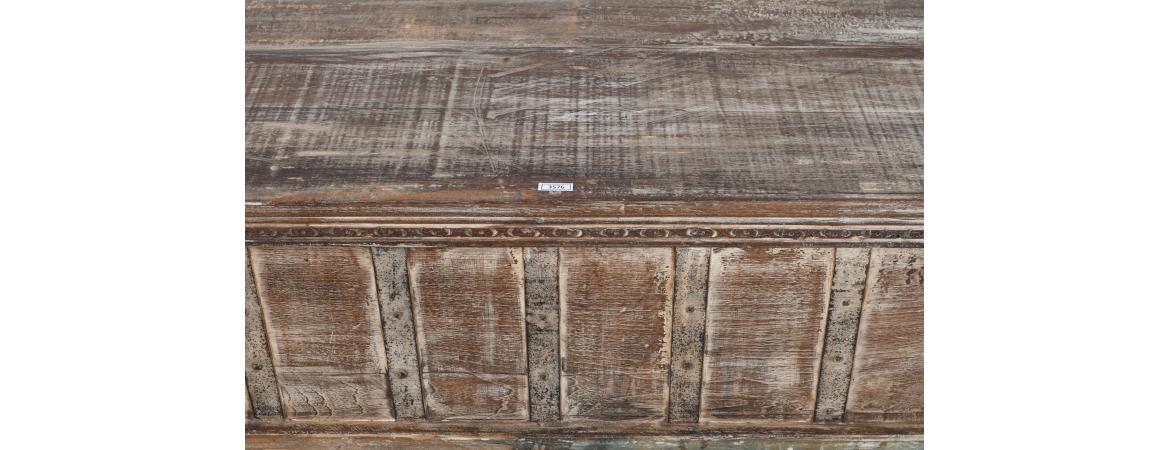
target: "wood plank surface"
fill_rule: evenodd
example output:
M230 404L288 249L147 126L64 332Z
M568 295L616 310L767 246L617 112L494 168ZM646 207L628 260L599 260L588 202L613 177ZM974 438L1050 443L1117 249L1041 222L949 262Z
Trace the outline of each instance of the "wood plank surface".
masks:
M561 248L560 253L560 268L562 351L562 417L567 420L578 418L619 420L628 419L657 419L667 417L668 381L673 281L673 252L667 248Z
M871 51L813 48L758 49L750 48L669 50L649 48L487 49L464 52L401 49L285 49L249 51L246 66L246 198L254 204L366 204L402 201L498 201L583 200L765 199L817 196L920 194L922 190L922 51L914 49ZM575 182L573 193L536 193L537 182Z
M857 346L847 408L846 419L852 421L891 421L919 422L923 421L924 353L924 254L922 249L873 249L870 262L867 285L857 339Z
M521 249L495 248L447 248L443 249L412 249L407 252L422 370L427 417L437 419L524 419L528 418L527 369L524 332L523 257Z
M673 422L696 422L699 415L703 360L703 340L705 336L707 294L711 250L700 248L677 248L675 252L675 283L672 322L670 385L669 420Z
M781 437L792 436L827 438L910 436L923 434L922 423L877 422L873 423L852 423L780 422L772 420L754 421L725 421L690 423L681 423L658 420L578 420L542 423L529 421L504 420L388 421L290 421L273 417L247 420L245 430L248 434L306 434L323 432L341 434L383 435L405 433L434 433L446 435L457 435L465 433L484 434L500 433L518 435L553 435L578 437L601 436L683 436L703 437L745 435Z
M415 341L414 316L411 303L406 255L406 249L377 247L371 249L375 270L386 355L388 376L396 418L420 418L424 416L417 348Z
M566 436L546 435L518 436L505 433L472 434L436 434L403 433L391 435L339 435L335 434L315 435L246 435L246 448L261 450L357 449L391 449L414 448L437 449L682 449L690 450L719 449L850 450L921 450L923 445L922 437L866 437L832 438L745 436L726 435L720 436L633 436L624 437L604 436Z
M386 382L386 364L370 250L363 248L288 246L255 246L249 250L273 355L273 362L285 415L292 419L336 419L393 420Z
M922 45L922 2L918 0L808 0L802 1L746 0L720 1L696 0L539 0L535 1L367 0L358 2L310 1L251 1L246 5L246 38L249 45L307 45L352 44L383 42L404 45L427 43L458 47L483 46L630 45L827 45L860 46Z
M560 421L560 306L558 276L559 252L554 248L525 248L523 252L524 258L524 287L526 303L526 327L530 420L538 422Z
M833 249L811 249L729 248L712 250L707 313L707 332L701 419L752 419L811 420L813 416L817 373L832 271Z
M263 316L252 270L250 260L246 252L245 301L245 323L246 365L245 369L248 398L249 415L264 416L281 416L280 393L268 344L268 338L265 329Z

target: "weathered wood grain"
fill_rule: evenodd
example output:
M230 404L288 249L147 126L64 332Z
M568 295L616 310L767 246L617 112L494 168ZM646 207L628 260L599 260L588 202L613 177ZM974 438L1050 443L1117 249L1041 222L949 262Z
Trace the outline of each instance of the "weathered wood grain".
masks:
M704 0L552 0L509 2L494 1L466 2L451 0L379 0L352 2L313 0L292 2L250 1L246 8L246 41L251 45L391 43L398 45L440 45L450 47L499 46L547 46L580 44L603 45L835 45L861 46L922 45L922 1L840 0L783 1L763 0L708 1Z
M424 416L417 348L415 341L414 316L411 302L405 249L376 247L371 249L378 291L378 296L386 354L388 377L396 418L420 418Z
M921 0L549 0L463 2L454 0L254 0L246 4L245 103L247 235L257 300L246 307L249 423L278 423L292 431L332 433L538 431L543 439L430 440L432 446L568 446L583 433L633 436L651 429L664 436L757 424L757 436L781 429L841 433L856 426L913 426L895 433L922 432L922 251L892 248L922 246L923 140L923 28ZM318 446L409 445L375 438L336 436ZM574 182L574 192L536 192L537 182ZM662 442L632 438L587 444L641 447ZM671 440L666 444L690 449L696 440Z
M922 437L857 437L837 438L775 437L754 435L692 436L631 436L625 437L603 436L513 435L506 433L425 434L417 433L402 433L391 435L286 435L274 434L246 436L246 448L261 450L373 449L423 448L430 449L679 449L688 450L741 448L748 449L819 450L921 450L923 445Z
M828 49L714 50L606 49L478 50L470 53L391 49L314 49L250 51L246 66L246 198L256 204L317 203L374 203L400 201L510 201L620 199L630 200L729 199L811 196L918 194L922 193L922 60L918 49L871 53ZM534 190L540 181L576 182L573 193L541 193Z
M422 370L427 417L439 419L527 419L527 367L524 338L524 309L522 251L518 249L496 248L449 248L445 249L412 249L407 253Z
M701 419L753 419L808 420L813 418L818 363L832 271L833 253L832 249L787 249L748 248L744 249L716 249L712 251L709 284Z
M560 196L545 196L549 201L526 201L540 196L521 197L521 201L493 202L471 199L444 198L440 192L423 203L397 203L337 205L289 204L250 204L245 207L248 223L282 223L292 218L309 219L316 223L330 223L330 219L352 223L356 220L366 219L372 222L427 223L443 220L453 223L517 223L523 225L566 223L587 224L612 223L615 218L662 223L744 223L749 218L761 223L810 225L815 223L836 225L922 225L923 208L921 195L911 194L893 196L809 199L796 198L763 200L696 199L689 201L605 200L585 200Z
M245 377L249 401L250 413L259 416L281 416L280 394L275 372L269 351L268 340L250 261L246 252L245 301L245 328L246 360Z
M524 286L526 306L526 329L530 420L538 422L560 421L560 347L559 340L560 310L558 276L558 250L554 248L525 248L523 252L524 260Z
M877 422L869 423L852 423L780 422L772 420L750 421L723 421L691 423L682 423L657 420L636 420L624 421L602 420L577 420L545 423L510 420L384 421L290 421L277 418L259 418L246 421L246 432L252 434L302 434L320 432L343 434L359 434L434 433L448 435L467 433L487 434L498 433L521 435L556 435L582 438L601 435L634 436L683 436L706 437L740 435L771 436L777 437L794 436L827 438L854 437L886 437L894 435L910 436L923 434L922 423Z
M923 249L874 249L871 256L864 302L861 314L852 379L850 386L846 417L850 421L877 421L888 420L918 422L923 421L924 343L924 294Z
M819 421L838 421L843 420L852 369L859 321L866 283L866 276L871 250L862 248L840 248L835 250L835 259L828 319L818 384L815 419Z
M675 280L672 326L669 417L671 422L694 422L698 420L702 379L703 339L705 335L708 276L710 265L711 249L693 248L677 248L675 256Z
M430 417L447 420L485 419L504 420L521 420L527 418L527 375L467 373L447 373L427 373L424 378L424 384L427 394L427 404Z
M370 252L364 248L290 246L255 246L250 249L257 287L273 353L273 362L285 415L294 419L339 419L393 420L386 383L386 363Z
M561 248L560 253L560 272L562 348L562 417L566 419L581 418L622 420L663 418L667 415L669 354L674 272L672 250L665 248Z

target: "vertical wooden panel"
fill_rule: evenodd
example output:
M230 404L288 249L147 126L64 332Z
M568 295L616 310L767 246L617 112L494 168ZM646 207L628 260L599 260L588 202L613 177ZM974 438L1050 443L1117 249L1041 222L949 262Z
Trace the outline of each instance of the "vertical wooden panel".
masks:
M872 253L865 297L858 334L855 360L846 416L848 421L921 421L923 417L923 366L924 336L923 249L874 249Z
M386 384L385 357L370 253L366 248L345 247L263 246L252 248L251 252L258 290L273 351L273 361L286 416L297 419L329 418L336 419L375 419L388 420L392 417Z
M424 416L416 345L413 313L410 297L405 248L374 248L371 250L374 263L386 353L388 376L396 418L419 418Z
M562 416L566 418L622 419L666 417L668 390L667 372L670 347L671 304L673 285L672 250L664 248L563 248L561 252L560 272L562 307L562 354L564 358L562 381Z
M250 261L246 250L245 306L246 384L253 413L258 417L281 416L280 396L278 385L268 345L268 340Z
M708 317L701 418L707 419L731 419L764 418L788 420L809 420L813 417L817 373L824 322L829 295L833 256L832 249L808 249L729 248L713 250L709 280Z
M711 250L701 248L678 248L676 253L674 301L672 323L669 419L673 422L694 422L698 420L701 386L703 341L705 330L707 294Z
M496 248L452 248L448 249L411 249L408 256L424 388L427 417L444 419L527 419L527 365L525 355L522 251L518 249Z
M829 314L819 379L815 418L819 421L838 421L843 419L853 363L858 325L866 283L866 275L870 253L868 248L841 248L836 250Z
M526 302L527 336L527 352L529 372L529 404L531 421L544 422L560 420L559 319L558 250L554 248L524 248L524 287Z

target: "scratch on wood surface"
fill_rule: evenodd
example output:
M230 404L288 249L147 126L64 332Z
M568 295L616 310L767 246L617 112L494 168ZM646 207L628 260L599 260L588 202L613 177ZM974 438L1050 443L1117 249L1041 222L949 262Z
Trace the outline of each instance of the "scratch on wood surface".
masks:
M435 151L437 160L440 164L447 161L452 158L448 153L447 137L449 129L449 125L455 112L455 105L456 97L458 93L462 64L462 60L456 60L450 79L446 104L442 116L442 120L438 132L438 143ZM452 175L443 171L443 169L436 168L434 177L439 178L449 177Z
M784 194L899 193L921 192L921 61L898 54L865 58L806 50L769 51L693 52L619 48L573 59L574 70L563 62L563 50L485 50L472 54L443 54L401 61L364 62L359 51L333 51L339 61L300 60L297 53L255 56L246 68L255 79L247 105L248 197L251 201L310 194L323 199L338 198L336 191L368 196L397 189L416 190L419 183L441 190L527 185L554 176L575 182L589 195L678 196L711 196ZM308 97L297 95L311 66L317 89ZM360 63L379 76L353 77L353 64ZM537 64L529 69L492 78L490 72ZM448 71L447 77L417 72L437 68ZM308 122L290 119L291 109L298 109Z

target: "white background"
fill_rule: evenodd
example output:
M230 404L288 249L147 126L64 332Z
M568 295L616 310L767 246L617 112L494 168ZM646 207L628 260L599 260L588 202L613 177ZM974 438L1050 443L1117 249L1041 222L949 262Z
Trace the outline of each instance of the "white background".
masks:
M950 2L927 2L926 60L927 300L927 443L930 448L1165 448L1170 422L1166 366L1170 313L1170 231L1165 217L1170 182L1166 8L1155 2L1000 1ZM9 448L237 448L243 446L242 246L243 196L243 5L239 2L57 2L5 3L0 18L4 62L0 71L0 182L3 189L0 318L3 447Z

